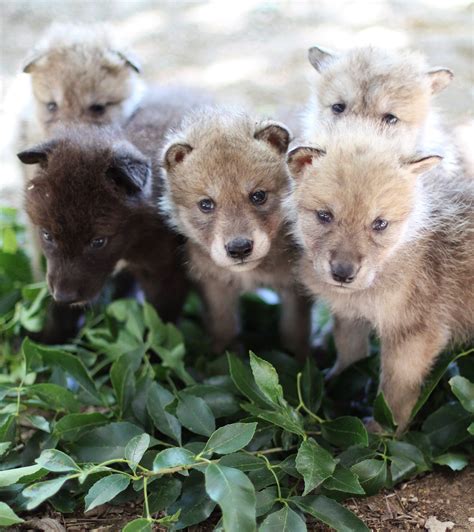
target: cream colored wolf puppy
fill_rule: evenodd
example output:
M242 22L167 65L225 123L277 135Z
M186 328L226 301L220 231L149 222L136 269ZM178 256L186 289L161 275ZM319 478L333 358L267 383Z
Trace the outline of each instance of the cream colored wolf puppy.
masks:
M241 293L262 286L271 287L278 292L282 300L281 334L283 345L302 359L308 352L310 303L307 297L301 295L293 271L296 254L282 211L282 199L289 191L289 179L286 157L290 134L286 128L277 122L269 121L256 122L242 113L225 109L206 108L189 117L181 129L172 135L164 151L164 160L166 191L162 207L174 227L188 238L187 249L190 273L200 289L208 311L208 322L215 352L220 352L234 340L238 333L238 298Z
M405 162L398 157L397 143L377 134L373 127L341 125L328 138L324 151L309 147L297 148L289 153L289 168L295 180L294 190L289 202L296 222L294 231L304 250L300 271L301 278L310 291L327 301L335 315L350 321L368 320L380 335L382 345L380 387L392 409L400 431L406 427L424 379L438 355L452 341L463 341L474 333L474 183L461 178L450 180L432 179L441 157L432 155ZM341 364L346 365L352 361L347 357Z

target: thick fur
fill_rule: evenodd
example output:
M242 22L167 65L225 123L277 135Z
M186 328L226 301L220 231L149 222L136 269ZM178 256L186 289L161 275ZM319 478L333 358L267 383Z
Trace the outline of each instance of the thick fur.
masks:
M424 379L438 355L451 341L465 341L474 334L474 184L460 176L444 179L436 173L444 172L437 156L424 158L414 162L400 161L398 143L380 135L366 124L350 124L346 122L333 130L320 150L301 148L289 153L290 169L295 178L294 190L287 203L295 221L295 233L304 250L300 271L301 278L312 294L326 299L339 321L335 331L337 344L344 345L360 324L370 323L382 338L381 389L393 411L400 431L406 427ZM335 281L330 270L335 261L344 261L354 268L354 279L349 283ZM338 370L342 369L359 357L347 346L347 350L339 351ZM371 226L377 218L388 221L387 229L376 231ZM322 224L317 215L318 211L331 212L333 220Z
M84 125L66 129L46 143L18 154L25 163L41 162L35 177L26 187L26 210L38 234L42 235L42 248L47 260L47 279L52 294L56 300L79 304L91 301L98 295L106 279L113 271L120 259L126 260L129 271L136 276L150 302L154 304L164 319L175 320L178 316L188 288L181 262L181 239L163 223L157 205L162 192L159 166L156 154L162 147L167 130L178 124L183 114L199 97L186 101L182 94L164 92L145 102L130 120L125 129ZM107 244L99 249L91 248L91 241L98 238L107 238Z
M225 109L207 108L188 117L183 127L171 135L163 153L166 193L163 198L162 208L173 227L188 238L187 251L190 274L199 286L208 310L208 321L215 351L220 352L235 339L238 333L238 298L241 293L264 285L274 289L281 295L282 303L281 337L286 347L300 357L307 356L309 336L309 300L300 294L300 288L295 281L293 269L297 254L284 219L281 202L288 191L289 177L286 162L286 152L290 138L288 131L280 124L270 121L257 122L241 112ZM236 237L253 240L253 249L247 258L231 258L225 249ZM250 198L255 191L264 191L268 196L262 205L254 205ZM200 210L198 203L206 197L214 202L214 211L205 213Z

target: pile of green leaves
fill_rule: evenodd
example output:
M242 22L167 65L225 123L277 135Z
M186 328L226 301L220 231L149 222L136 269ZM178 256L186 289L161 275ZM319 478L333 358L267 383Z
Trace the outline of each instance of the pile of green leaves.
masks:
M474 389L470 351L442 356L413 413L412 430L399 439L395 437L396 426L382 394L375 397L378 356L369 357L326 386L322 373L311 360L302 367L281 351L261 349L245 358L229 353L216 358L209 355L208 343L202 327L199 303L193 296L187 304L186 316L179 328L162 322L152 306L131 300L117 300L89 313L84 326L73 343L62 346L44 346L25 337L25 332L39 332L43 323L48 296L44 284L32 285L28 261L17 242L23 237L12 210L0 211L0 501L0 527L22 522L22 517L46 503L64 514L87 511L105 503L120 505L132 501L143 507L142 516L125 525L125 532L152 530L154 523L177 531L211 518L216 531L305 531L310 520L318 520L340 531L368 530L362 521L342 505L345 498L367 496L440 464L458 471L466 466L473 449L474 419ZM279 308L253 296L244 300L245 339L252 343L259 331L274 330ZM371 412L385 432L369 435L359 416ZM327 312L321 310L315 318L324 331ZM331 337L324 340L331 353Z

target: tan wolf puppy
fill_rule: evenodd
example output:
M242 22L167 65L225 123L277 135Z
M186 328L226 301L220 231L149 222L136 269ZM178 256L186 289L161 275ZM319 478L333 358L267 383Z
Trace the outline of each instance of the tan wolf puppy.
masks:
M282 125L272 121L257 122L243 113L227 109L206 108L188 117L182 128L170 137L163 153L166 189L161 208L176 229L188 238L187 249L189 271L202 294L208 313L208 322L215 352L220 352L236 338L239 329L238 316L238 298L241 293L265 286L275 289L282 299L281 338L286 348L303 359L308 353L310 300L301 294L293 272L297 254L283 216L282 201L289 191L289 179L286 156L291 133Z
M140 68L138 63L117 44L108 28L101 25L86 26L70 24L58 24L51 27L26 61L23 71L31 75L31 81L34 110L28 110L25 114L25 121L22 127L23 133L22 146L29 146L43 141L52 134L56 125L75 122L99 124L123 124L137 108L144 91L144 85L139 76ZM35 277L40 279L42 275L40 265L40 245L35 232L30 231L31 235L33 267ZM24 175L26 182L33 178L34 172L29 168L25 168Z
M300 267L301 279L312 293L326 300L335 315L351 321L367 320L380 335L382 345L380 386L393 412L401 432L406 427L424 379L438 355L451 341L463 341L474 333L474 185L463 178L448 180L432 179L441 158L436 155L420 157L410 161L400 160L397 142L389 139L367 124L347 124L334 128L322 150L311 147L299 147L289 153L289 168L295 180L293 195L288 199L295 221L295 233L305 252Z

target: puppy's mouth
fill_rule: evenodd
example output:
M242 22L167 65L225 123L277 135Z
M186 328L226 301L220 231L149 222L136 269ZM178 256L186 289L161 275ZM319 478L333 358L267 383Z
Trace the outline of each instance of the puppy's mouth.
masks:
M229 269L236 272L248 271L253 269L257 267L261 262L263 258L259 258L259 259L240 260L233 263L228 266Z

